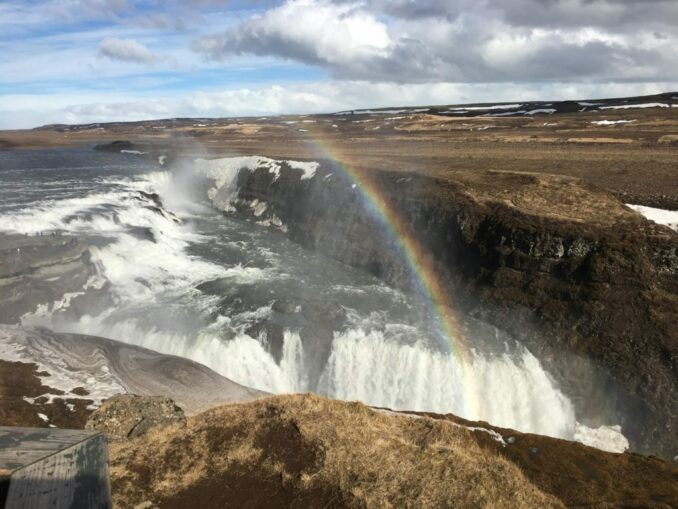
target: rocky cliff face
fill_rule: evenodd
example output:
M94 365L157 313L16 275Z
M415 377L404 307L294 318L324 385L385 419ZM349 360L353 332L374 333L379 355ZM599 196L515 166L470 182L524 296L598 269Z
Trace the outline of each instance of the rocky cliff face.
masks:
M437 273L450 291L460 312L485 320L512 334L539 356L583 413L602 422L611 415L620 420L634 450L672 457L676 452L675 430L670 427L677 415L676 386L678 347L678 234L665 227L655 225L621 205L613 196L571 178L511 172L453 172L445 179L406 173L374 170L363 178L369 178L388 207L396 211L406 228L431 255ZM218 190L219 205L284 230L292 240L375 275L401 288L409 285L407 267L388 233L353 180L339 166L324 161L312 177L283 162L276 173L268 167L242 169L226 191Z

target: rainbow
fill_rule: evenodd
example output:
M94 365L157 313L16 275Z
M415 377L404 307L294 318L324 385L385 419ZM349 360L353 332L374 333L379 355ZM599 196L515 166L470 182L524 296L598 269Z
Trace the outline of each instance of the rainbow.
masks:
M449 291L443 286L442 279L435 268L433 256L423 248L422 244L412 233L405 220L389 202L379 187L366 172L361 172L341 155L340 151L331 146L329 140L309 136L310 141L319 157L333 161L335 165L355 186L368 209L386 233L392 244L406 263L410 278L417 292L428 307L428 311L433 318L436 332L448 354L456 356L463 371L464 399L462 403L464 417L471 420L479 418L478 408L479 404L474 378L471 374L471 353L463 337L459 323L454 314L454 305ZM309 129L307 136L311 134Z

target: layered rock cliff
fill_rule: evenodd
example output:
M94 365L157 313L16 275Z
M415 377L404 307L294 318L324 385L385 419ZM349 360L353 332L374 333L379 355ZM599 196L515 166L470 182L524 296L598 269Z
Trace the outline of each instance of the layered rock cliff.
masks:
M293 241L371 273L396 286L409 286L408 267L364 190L368 184L430 256L436 272L453 296L458 311L486 321L512 334L538 355L581 411L599 424L612 418L620 422L634 450L672 457L678 450L672 425L678 410L675 392L678 349L678 234L644 219L607 193L569 177L510 172L452 172L445 178L378 170L351 176L336 163L325 161L313 167L246 160L237 169L229 162L229 169L219 174L219 163L213 161L207 174L217 182L210 194L215 205L283 230Z

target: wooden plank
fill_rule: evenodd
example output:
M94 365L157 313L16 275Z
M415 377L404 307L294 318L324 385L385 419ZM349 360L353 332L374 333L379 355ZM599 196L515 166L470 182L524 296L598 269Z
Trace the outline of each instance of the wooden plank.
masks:
M110 508L107 442L104 434L92 431L31 428L0 427L0 508L51 509Z
M10 480L5 509L19 508L26 509L66 509L107 508L111 507L108 468L107 445L105 435L98 434L69 447L62 449L13 472Z
M68 430L44 428L30 428L0 427L0 469L15 470L54 453L95 436L97 432L81 430Z

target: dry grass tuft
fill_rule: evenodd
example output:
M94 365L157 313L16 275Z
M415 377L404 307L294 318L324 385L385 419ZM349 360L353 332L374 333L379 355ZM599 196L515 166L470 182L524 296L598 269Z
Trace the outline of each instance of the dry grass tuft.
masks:
M525 478L518 467L499 456L480 448L467 430L445 421L377 412L361 404L335 401L311 395L275 396L250 403L223 406L191 418L185 426L177 425L154 431L142 438L111 446L111 472L114 500L118 507L127 508L149 500L160 507L202 506L209 507L483 507L491 508L562 507L558 500L541 492Z

